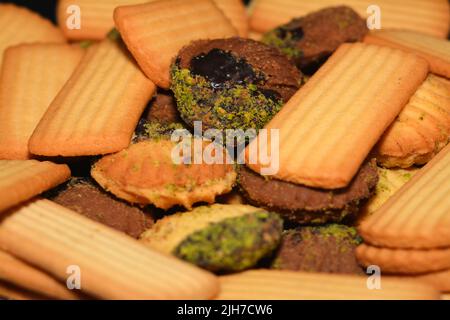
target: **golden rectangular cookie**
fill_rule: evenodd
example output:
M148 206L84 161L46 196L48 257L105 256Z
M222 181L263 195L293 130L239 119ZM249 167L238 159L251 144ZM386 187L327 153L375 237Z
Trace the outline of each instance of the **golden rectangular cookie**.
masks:
M364 266L376 265L380 267L383 273L406 274L416 274L440 271L445 270L450 268L450 248L421 250L399 249L394 249L374 247L366 244L362 244L356 248L356 256L359 262Z
M368 289L368 277L358 276L313 273L286 271L260 270L248 271L232 275L220 277L221 290L217 298L219 300L374 300L379 299L386 300L440 299L440 293L429 285L414 281L382 278L382 289Z
M450 133L450 80L430 74L409 101L395 120L383 135L374 150L378 163L385 167L398 167L407 168L415 164L425 164L443 148L444 148L449 141Z
M85 55L66 84L53 101L37 126L30 140L29 145L30 153L47 156L79 156L96 155L117 152L127 147L143 110L155 91L155 85L142 73L120 41L107 38L100 43L89 47Z
M42 17L36 13L31 11L26 8L17 6L13 4L0 4L0 64L1 66L2 56L5 49L16 44L38 42L64 43L65 39L61 31L48 20Z
M33 267L21 260L4 251L0 250L0 280L2 280L31 292L37 293L52 298L68 300L66 299L78 299L79 297L76 290L74 291L69 290L66 285L58 281L46 273Z
M140 0L64 0L58 1L56 14L59 27L67 39L74 40L99 40L104 39L109 31L114 27L113 14L115 8L119 6L138 4L144 1ZM72 6L78 6L81 14L80 25L80 29L69 27L74 13L72 10ZM147 0L143 2L151 2Z
M238 34L230 22L212 0L162 0L133 6L124 6L116 8L114 15L115 23L128 48L131 52L146 75L160 87L169 88L170 84L169 70L173 59L181 48L195 40L204 39L227 38Z
M433 286L437 290L444 292L450 292L450 270L445 270L441 271L415 275L394 276L402 279L420 281L427 284Z
M430 249L446 247L450 247L450 145L448 145L378 210L372 215L361 223L359 230L365 241L373 245L391 248L399 248Z
M36 266L63 281L68 280L68 267L79 270L81 289L81 293L107 299L206 299L215 296L218 290L218 281L214 275L171 256L160 254L146 247L130 237L47 200L37 200L19 208L0 223L0 246L17 257Z
M379 0L375 1L367 0L316 0L312 1L302 0L253 0L251 6L251 11L250 24L251 28L259 32L266 32L280 25L288 22L295 17L299 17L324 8L333 6L346 5L354 9L361 17L365 18L373 14L368 14L367 10L370 5L378 5L381 11L381 25L382 29L399 29L412 30L442 38L446 38L449 30L449 5L447 0Z
M425 59L429 62L431 72L445 77L450 78L450 41L446 39L443 39L427 35L416 32L403 30L382 30L370 33L365 37L364 42L379 45L383 45L415 53Z
M247 37L249 32L249 27L248 16L246 8L242 0L213 0L219 8L230 21L233 26L237 30L240 37Z
M0 280L0 300L4 299L15 300L48 300L49 298L50 297L43 296L33 292L31 292L16 286Z
M2 72L0 76L0 159L29 159L31 156L28 149L28 142L34 130L50 104L69 78L78 64L84 52L83 48L64 44L23 44L8 48L5 52L2 67Z
M271 129L279 131L279 171L273 175L279 179L309 186L330 189L339 188L347 186L372 148L386 129L396 117L425 78L428 72L428 65L426 61L414 55L399 50L360 43L342 45L266 126L269 134L268 143L262 145L262 154L266 154L264 148L271 150ZM248 166L259 173L265 166L259 157L251 153L264 136L252 141L247 149Z
M34 160L0 160L0 212L10 208L58 185L69 179L71 173L68 165L60 165L49 162L41 162Z

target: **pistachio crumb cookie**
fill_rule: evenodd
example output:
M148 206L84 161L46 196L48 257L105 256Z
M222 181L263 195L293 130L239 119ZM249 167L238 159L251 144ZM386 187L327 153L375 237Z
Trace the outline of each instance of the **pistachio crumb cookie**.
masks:
M278 50L253 40L240 38L230 38L228 39L204 40L196 41L185 47L180 51L171 68L172 90L176 99L178 109L183 119L188 125L193 126L193 121L203 121L203 130L212 129L260 129L272 118L298 89L302 82L302 75L290 61Z
M215 204L211 206L196 207L192 212L180 213L166 217L160 220L150 229L141 235L141 242L156 250L171 254L206 269L217 272L226 272L243 270L254 266L264 257L271 254L277 247L281 238L282 228L282 220L277 214L266 211L262 209L246 205L227 205Z

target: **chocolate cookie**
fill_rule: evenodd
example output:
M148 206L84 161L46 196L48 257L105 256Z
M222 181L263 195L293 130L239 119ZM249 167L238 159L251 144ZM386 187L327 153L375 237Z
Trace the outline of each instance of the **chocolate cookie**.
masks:
M267 44L275 47L279 49L293 60L302 71L308 74L314 73L340 45L345 42L352 42L361 41L367 32L366 22L351 8L344 6L326 8L309 14L303 17L294 19L288 23L277 28L265 34L262 41Z
M277 50L254 40L238 38L196 41L185 47L180 51L171 68L172 88L174 93L181 116L188 125L193 126L193 121L202 121L203 131L210 129L260 129L279 111L281 107L298 89L302 82L302 75L288 59Z
M215 205L198 207L191 211L167 216L160 220L151 228L140 236L141 242L153 249L168 254L173 254L179 258L214 272L224 272L239 271L253 267L263 258L271 255L278 246L281 238L283 221L277 214L247 205L231 205L213 204Z
M186 129L187 127L181 118L177 109L175 99L171 91L159 90L157 95L153 98L145 112L143 114L136 128L132 141L133 143L137 143L141 141L156 138L169 138L174 131L178 129Z
M153 220L152 216L136 207L127 204L110 196L94 185L84 180L74 179L65 187L49 196L51 200L67 208L77 212L91 219L123 232L136 239L140 234L153 225Z
M157 94L155 98L151 101L149 109L144 118L149 121L153 121L158 122L162 124L170 124L180 122L182 121L180 117L179 113L177 109L175 99L172 93L168 91L162 91Z
M355 249L362 241L355 228L349 227L342 225L333 224L329 225L316 227L304 227L297 229L288 230L283 233L281 244L276 254L271 267L277 269L300 271L332 273L353 274L364 274L363 270L358 263L355 254Z
M313 188L279 180L272 179L261 176L244 166L240 167L238 179L241 189L249 202L256 205L265 207L272 211L280 213L286 220L302 224L319 224L329 222L340 222L346 219L350 219L356 216L363 201L369 198L374 192L378 179L376 164L375 160L371 160L362 165L359 171L350 184L346 188L329 190Z

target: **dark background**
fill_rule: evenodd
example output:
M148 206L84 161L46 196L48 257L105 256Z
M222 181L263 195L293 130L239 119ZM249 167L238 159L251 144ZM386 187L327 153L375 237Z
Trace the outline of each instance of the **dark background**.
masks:
M0 3L7 3L5 2L14 3L20 5L25 6L33 10L34 11L38 12L42 15L49 18L54 21L55 21L55 5L57 1L55 0L0 0ZM247 3L250 1L248 0L242 0ZM142 1L145 2L145 0ZM185 0L188 1L190 0Z

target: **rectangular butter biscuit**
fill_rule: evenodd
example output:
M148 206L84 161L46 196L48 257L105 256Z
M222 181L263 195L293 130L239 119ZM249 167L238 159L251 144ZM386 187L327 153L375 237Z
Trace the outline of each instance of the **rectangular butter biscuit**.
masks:
M120 151L128 146L139 119L148 102L151 98L155 90L155 85L146 77L135 63L120 41L108 38L97 44L90 46L80 63L68 81L53 101L37 126L29 141L29 149L31 153L43 156L84 156L105 154Z
M419 249L430 249L450 247L450 145L446 146L441 152L426 165L408 182L385 203L382 207L361 223L359 230L361 235L366 242L374 246L380 246L390 248Z
M378 300L400 300L431 299L435 300L440 298L440 293L431 286L415 281L383 278L381 290L372 290L368 288L366 276L356 276L285 271L267 270L259 270L252 270L232 275L220 277L221 291L216 299L221 300Z
M34 160L0 160L0 213L5 210L17 205L22 202L26 201L41 193L50 189L62 183L70 178L71 174L69 167L66 165L60 165L49 162L41 162Z
M50 104L69 78L80 61L85 51L80 47L63 44L23 44L8 48L5 52L0 79L0 159L24 160L32 157L28 149L29 139Z
M79 299L80 295L77 295L77 291L72 291L68 289L66 285L58 281L46 273L40 270L35 268L19 259L4 251L0 250L0 279L25 290L51 298L68 300Z
M129 49L146 75L157 85L167 89L170 85L170 77L169 72L172 61L182 47L195 40L225 38L238 35L236 30L222 12L212 0L162 0L133 6L124 6L116 8L114 15L115 24Z
M443 39L427 35L416 32L404 30L380 30L369 34L365 37L364 42L379 45L383 45L415 53L428 61L430 66L430 71L434 74L450 78L450 41L446 39Z
M268 143L263 143L258 147L265 137L265 133L252 141L246 151L248 167L260 173L266 166L255 151L263 155L274 148L278 155L272 155L272 166L279 158L279 169L272 175L279 179L308 186L329 189L341 188L347 186L358 170L362 163L385 130L393 121L428 74L428 63L420 57L399 50L359 43L342 45L307 83L285 104L281 110L265 127L268 131ZM271 146L271 136L272 129L279 134L279 146Z
M47 43L64 43L67 41L61 31L48 20L42 17L38 14L24 7L13 5L15 4L0 3L0 64L1 64L3 53L8 47L23 43L32 43L36 42Z
M114 27L113 14L115 8L119 6L138 4L144 2L141 0L64 0L59 0L58 2L56 14L59 28L67 39L76 41L79 40L101 40L106 38L108 32ZM70 25L76 22L74 15L78 13L78 7L80 12L79 28L75 28ZM151 2L148 0L144 1L147 2Z
M214 297L218 290L218 280L214 275L171 256L156 252L142 245L138 241L119 232L89 219L48 200L36 200L18 208L0 223L0 246L6 251L66 282L68 267L72 266L81 273L81 293L107 299L206 299Z

